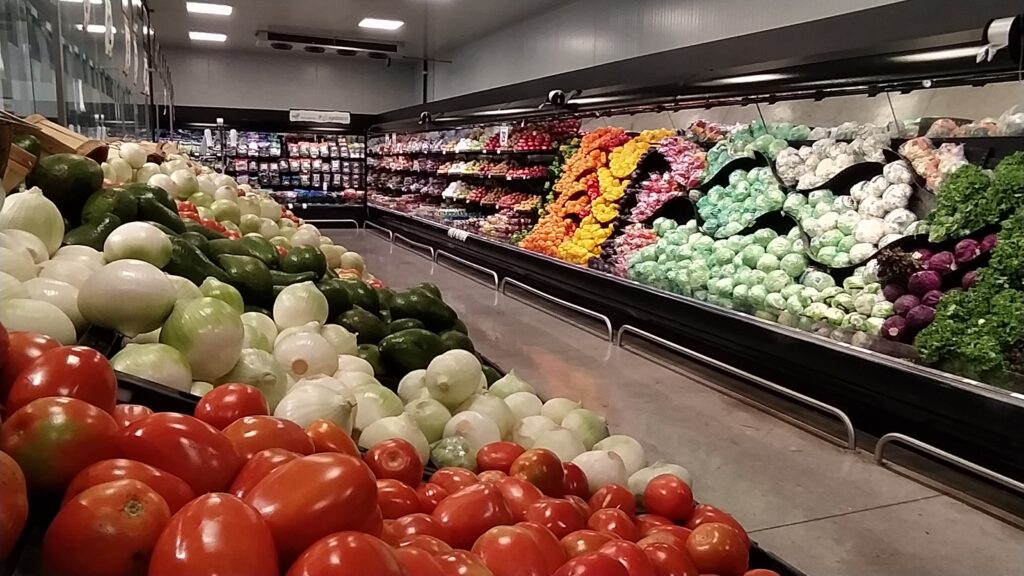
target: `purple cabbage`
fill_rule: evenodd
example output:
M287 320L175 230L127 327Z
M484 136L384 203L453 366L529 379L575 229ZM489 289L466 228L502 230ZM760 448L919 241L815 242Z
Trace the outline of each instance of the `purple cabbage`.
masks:
M982 251L978 242L972 239L964 239L957 243L954 249L955 262L959 265L965 264L972 261L980 255Z
M929 259L924 262L924 268L930 271L934 271L942 275L945 275L955 271L957 266L956 259L953 253L948 251L944 251L932 255Z
M910 310L906 316L906 326L915 333L927 327L934 320L935 314L935 309L929 306L919 305Z
M886 339L894 341L904 341L907 337L909 333L906 319L900 316L891 316L884 321L880 330L880 334Z
M978 274L976 270L971 270L966 273L961 280L961 287L966 290L974 287L976 283Z
M932 251L926 248L919 248L912 251L912 256L917 262L922 263L928 260L932 257L933 253Z
M908 284L909 292L918 296L922 296L928 292L934 290L941 290L941 278L938 272L931 270L925 270L914 273L910 278Z
M893 283L885 285L882 291L882 293L885 299L890 302L895 302L897 298L898 298L906 292L905 288L901 285Z
M922 296L920 302L921 305L929 306L933 308L937 306L943 296L943 292L939 290L931 290Z
M918 297L911 294L904 294L895 300L893 304L893 309L896 314L900 316L906 316L910 310L920 305L921 301Z
M996 234L990 234L985 236L980 243L980 249L984 252L988 252L992 250L998 243L998 238Z

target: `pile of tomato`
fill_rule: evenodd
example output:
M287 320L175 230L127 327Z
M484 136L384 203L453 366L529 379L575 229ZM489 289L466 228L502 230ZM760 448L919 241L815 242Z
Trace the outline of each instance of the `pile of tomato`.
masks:
M29 495L62 503L42 539L42 573L51 576L193 576L217 574L264 576L768 576L775 572L748 569L749 538L736 520L716 507L695 504L689 486L673 475L652 479L643 496L646 514L639 511L636 497L623 485L606 485L591 495L584 472L543 449L525 450L509 441L486 445L478 454L479 474L460 468L439 469L424 482L424 466L412 445L401 439L387 440L361 455L350 435L334 424L322 419L305 428L268 415L268 405L259 390L243 384L222 384L200 400L194 414L158 413L139 405L116 405L116 378L105 357L90 348L60 345L48 337L0 329L0 398L4 403L0 440L0 561L10 554L27 520Z
M234 230L228 229L214 218L205 218L201 217L196 206L191 201L179 201L176 201L179 217L191 220L200 224L206 228L217 232L229 238L234 239L240 238L240 234Z

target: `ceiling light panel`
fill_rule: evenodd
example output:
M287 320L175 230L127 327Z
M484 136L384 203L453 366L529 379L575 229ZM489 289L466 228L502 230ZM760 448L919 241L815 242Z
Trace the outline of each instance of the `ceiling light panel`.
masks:
M202 32L195 31L189 31L189 38L194 41L217 42L225 42L227 38L226 34Z
M394 31L404 26L404 21L372 18L365 18L359 23L359 27L373 29Z
M84 0L61 0L62 2L71 3L82 4ZM99 5L103 3L103 0L89 0L91 4L95 5Z
M186 2L186 9L189 13L198 14L224 16L230 16L233 11L233 7L228 5L198 2Z

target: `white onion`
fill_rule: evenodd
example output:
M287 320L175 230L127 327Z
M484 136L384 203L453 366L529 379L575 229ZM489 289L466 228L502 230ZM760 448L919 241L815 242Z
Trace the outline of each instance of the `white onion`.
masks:
M47 302L18 298L11 298L0 302L0 322L9 332L18 331L33 332L50 336L57 340L63 345L73 345L76 341L76 335L75 328L72 322L59 308Z
M150 162L146 162L137 170L134 176L135 181L141 183L147 183L153 176L161 173L159 165Z
M503 399L507 398L510 395L519 392L527 392L531 394L536 394L536 390L528 383L517 376L512 369L509 373L493 383L489 389L489 393Z
M88 246L80 245L68 245L60 248L50 259L80 260L85 261L89 267L95 269L103 266L106 262L102 252L96 250Z
M167 235L151 224L144 222L130 222L117 227L105 240L103 253L107 262L125 259L135 259L144 261L162 269L170 261L172 248L170 240Z
M287 393L274 410L274 416L295 422L304 429L319 419L325 419L335 424L347 433L351 433L353 422L353 413L356 408L356 400L350 391L333 389L322 386L310 384L294 387Z
M405 405L404 411L412 417L429 442L434 443L442 438L445 426L451 418L451 414L443 404L431 398L427 397L414 400Z
M557 424L561 424L567 414L572 411L581 407L580 403L566 398L554 398L547 401L542 407L541 414Z
M352 391L358 403L355 426L356 433L359 434L373 423L383 418L402 414L404 409L401 400L392 391L373 381L352 387ZM359 373L348 373L351 375Z
M527 449L532 448L537 438L544 433L559 428L559 426L545 416L538 415L536 416L529 416L523 419L516 424L513 429L513 441Z
M133 169L139 169L145 164L147 157L145 150L138 144L130 142L125 142L120 145L119 151L119 156L125 160Z
M16 278L5 272L0 272L0 301L13 298L17 298L26 299L30 298L29 294L23 283Z
M316 334L319 335L320 329L320 325L315 322L311 322L304 325L287 328L280 331L275 338L273 343L276 346L289 337L295 334L304 333Z
M528 392L518 392L508 395L504 400L517 420L521 420L529 416L539 415L542 407L542 401L535 394Z
M22 245L29 253L33 260L37 264L41 264L48 260L50 252L42 240L33 233L18 229L6 229L1 233L12 240Z
M175 287L160 270L150 264L135 260L121 260L107 265L92 275L79 287L78 306L84 318L94 325L113 329L129 337L159 328L172 312L176 299Z
M34 186L23 192L13 194L8 197L0 210L0 229L17 229L29 232L41 240L46 247L48 255L55 253L60 246L64 235L65 229L63 218L57 206L45 196L40 188Z
M148 332L140 334L132 338L125 338L126 343L139 344L144 344L159 343L159 338L161 330L159 327L158 329Z
M344 354L338 355L338 369L336 373L355 372L364 373L374 377L374 371L371 364L363 358L356 356Z
M31 299L48 302L54 305L67 315L74 325L78 333L82 333L88 324L80 312L77 304L79 289L65 282L48 278L34 278L26 281L23 285Z
M612 451L619 455L622 459L626 469L627 476L631 476L638 471L647 465L646 456L644 449L638 441L631 437L623 435L612 435L596 443L593 447L594 450L601 450Z
M595 450L582 453L572 460L584 473L587 478L590 492L595 492L605 485L616 484L625 485L628 479L622 459L615 452Z
M177 191L175 195L179 200L187 200L189 196L198 192L198 182L195 175L191 169L185 168L174 171L170 174L170 178L176 186Z
M179 351L167 345L158 343L149 343L145 344L129 344L110 359L113 369L164 385L177 390L185 392L189 391L192 385L192 372L186 359Z
M221 377L218 383L241 383L250 385L260 390L266 400L272 412L287 392L289 383L287 374L270 353L261 349L246 348L241 350L238 360L230 372Z
M429 392L426 388L425 379L426 370L422 369L410 371L400 381L397 388L397 393L404 403L408 403L414 400L426 397L430 397Z
M115 176L115 181L118 183L128 183L132 181L133 175L133 170L131 165L122 158L113 158L108 161L108 163Z
M385 417L369 425L362 433L359 438L359 446L368 449L384 441L395 438L400 438L409 442L416 450L422 463L428 462L430 448L427 439L417 426L412 417L408 413L397 416Z
M49 278L66 282L76 287L81 288L88 279L97 271L86 264L77 261L61 260L51 260L44 263L39 269L38 277Z
M190 393L195 396L202 397L209 393L209 392L213 391L214 387L213 385L207 382L199 381L194 381L190 388Z
M278 333L276 325L270 317L265 314L257 312L246 312L241 315L241 320L244 325L252 326L256 330L260 332L268 341L272 345L275 343Z
M509 407L502 399L495 396L482 394L472 396L459 406L456 412L460 413L466 411L476 412L486 417L497 425L501 439L509 439L516 420Z
M482 369L478 359L470 352L463 350L451 350L436 357L430 362L426 370L425 379L426 386L431 396L450 408L456 407L475 393L479 387L482 374Z
M320 330L320 334L329 342L333 345L337 354L354 357L358 352L357 336L343 327L336 324L324 324Z
M468 411L455 414L446 424L443 433L444 437L460 436L468 441L474 455L484 446L493 442L501 441L501 435L497 424L485 416L476 412Z
M654 478L661 475L669 474L678 477L693 490L692 476L686 468L678 465L665 463L659 461L634 473L628 477L627 485L631 492L642 502L643 494L649 482Z
M319 289L312 282L308 281L287 286L279 293L274 302L273 309L273 318L279 329L283 329L305 325L311 322L322 324L326 322L329 309L327 299Z
M563 418L561 425L577 436L588 450L592 449L596 443L608 437L609 432L606 424L603 418L594 412L586 409L579 408L570 412Z
M320 386L334 390L340 393L346 393L351 394L352 387L348 385L339 379L331 376L323 375L317 375L306 378L303 378L294 383L290 388L291 390L301 386L310 385L315 385Z
M274 357L289 374L296 378L300 378L320 374L334 374L337 370L337 355L332 345L325 339L317 333L305 332L299 332L288 335L284 338L279 338L274 347Z
M224 301L208 297L204 297L176 305L172 304L173 310L162 326L160 341L180 351L189 362L194 378L206 381L215 381L231 371L240 358L244 340L244 330L240 318L240 312Z
M25 248L17 249L6 247L0 247L0 271L9 274L20 281L24 281L36 277L37 273L37 267L29 252Z
M554 429L543 433L536 439L530 449L546 449L554 453L561 460L566 462L571 461L586 450L584 446L574 434L565 428L558 427Z
M200 298L204 296L201 290L190 280L183 277L172 275L166 275L174 286L176 295L176 303L182 302L186 302Z
M148 185L161 188L167 192L170 197L175 198L178 196L178 191L177 186L168 174L154 174L147 182Z
M207 174L203 174L197 177L198 188L200 192L213 196L218 188L212 176Z
M237 202L238 197L235 189L229 186L220 186L213 191L212 195L215 200L229 200L233 202Z
M298 230L292 235L291 240L293 246L305 246L318 247L320 246L319 235L309 230Z

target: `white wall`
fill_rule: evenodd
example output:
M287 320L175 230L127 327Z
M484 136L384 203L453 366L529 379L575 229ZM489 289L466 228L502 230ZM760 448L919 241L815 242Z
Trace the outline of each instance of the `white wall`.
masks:
M415 104L421 100L420 75L412 63L396 62L388 69L383 61L342 57L330 54L282 54L268 50L264 52L231 52L212 50L167 50L166 54L172 77L176 105L268 109L302 108L340 110L366 114L377 113Z
M552 11L521 22L456 49L442 57L453 64L437 64L432 98L440 99L629 58L819 19L893 3L898 0L576 0Z

